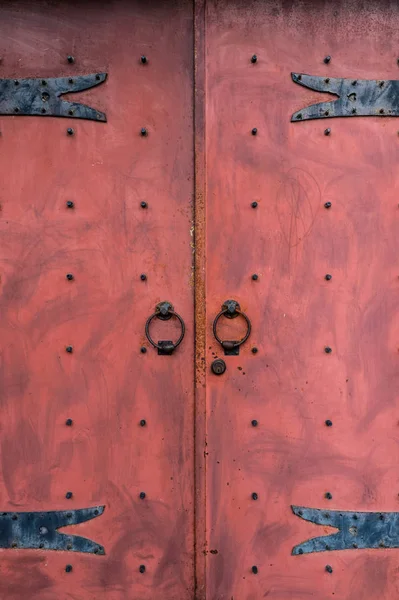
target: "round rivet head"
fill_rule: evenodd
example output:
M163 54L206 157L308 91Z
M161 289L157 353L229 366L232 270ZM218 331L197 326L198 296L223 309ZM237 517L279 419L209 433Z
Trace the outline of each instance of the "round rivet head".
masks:
M141 128L141 132L140 130L141 136L146 136L147 134L148 133L146 128Z
M325 570L327 571L325 572L332 573L333 571L333 570L331 566L330 565L326 565Z
M67 131L67 135L71 136L74 135L74 129L72 128L68 128Z
M147 275L143 273L143 274L140 275L140 279L143 281L146 281L147 279Z
M325 64L329 64L331 60L331 56L327 55L329 56L327 56L324 58L324 62Z
M68 573L72 572L73 568L72 565L68 564L67 566L66 564L65 571Z
M333 499L332 498L332 494L330 492L326 492L325 494L325 498L329 500Z
M140 565L139 567L139 571L140 573L144 573L146 569L145 565Z
M140 61L141 59L141 63L143 64L146 64L148 61L147 57L144 55L142 55Z
M67 427L68 426L72 426L73 424L73 420L70 418L68 418L65 423Z
M252 276L252 280L256 281L257 279L258 281L258 276L257 274L253 274Z
M256 208L258 207L258 203L259 202L255 201L251 203L252 208Z
M325 202L324 207L327 209L331 208L332 204L332 203L328 201L329 202Z
M145 499L146 495L145 492L140 492L140 496L139 494L140 499Z
M329 353L333 352L332 351L331 347L327 346L324 349L325 353L329 354Z
M251 496L253 500L257 500L258 498L258 494L255 492L253 492Z
M255 566L252 566L251 570L253 574L257 574L258 572L258 567L254 565Z
M331 128L326 128L324 132L324 135L329 136L331 133Z
M255 354L258 352L258 348L256 347L252 347L251 350L252 353Z
M67 346L66 348L66 352L68 353L72 353L73 351L73 347L71 346Z
M143 346L140 348L140 352L144 354L147 352L147 348Z
M73 274L69 273L66 275L66 279L70 281L74 279L74 278Z
M141 419L140 422L140 426L142 427L146 426L146 421L145 419Z
M71 64L75 62L75 60L73 56L72 55L70 55L68 56L67 57L68 64L69 63Z
M254 419L254 420L251 421L251 425L254 427L258 426L258 421Z
M257 130L258 132L257 128L253 128L251 131L251 132L253 136L257 135Z
M326 280L329 281L332 279L332 275L330 274L326 274L325 277Z
M328 418L325 422L325 424L327 427L331 427L333 424L331 420L329 419Z
M72 201L67 201L66 203L66 207L69 208L74 208L74 202Z
M257 62L257 55L254 54L251 58L251 63L253 63L253 64Z
M148 207L148 206L147 202L143 201L140 203L140 206L144 209Z
M73 493L69 491L68 491L65 496L67 500L68 499L71 499L73 497Z

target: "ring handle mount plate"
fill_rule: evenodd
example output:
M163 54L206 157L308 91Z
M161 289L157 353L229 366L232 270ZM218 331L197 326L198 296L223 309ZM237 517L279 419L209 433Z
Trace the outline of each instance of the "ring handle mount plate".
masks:
M251 323L247 315L241 311L239 303L234 300L227 300L222 304L222 309L215 318L213 324L213 331L215 339L217 340L224 350L224 355L239 355L239 348L248 338L251 332ZM247 331L245 335L241 340L235 341L221 340L217 333L217 325L219 320L222 315L227 318L231 319L240 316L244 318L247 324Z
M183 340L185 333L185 325L181 316L174 311L173 305L170 302L164 301L156 305L155 311L147 320L145 327L145 331L147 339L153 347L158 349L158 355L171 355ZM181 332L180 336L176 342L168 340L162 340L157 343L153 340L150 334L150 326L153 319L157 318L164 321L171 319L173 317L177 318L180 323L181 328Z

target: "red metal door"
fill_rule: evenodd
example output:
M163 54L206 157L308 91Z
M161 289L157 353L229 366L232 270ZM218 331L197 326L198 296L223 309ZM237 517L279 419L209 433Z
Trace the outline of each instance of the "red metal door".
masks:
M396 517L386 513L398 512L398 420L397 416L398 328L396 309L398 302L397 246L398 242L398 120L385 117L386 98L381 91L388 80L398 79L399 12L396 4L385 2L234 2L210 0L206 7L206 57L207 271L207 358L209 366L216 356L225 359L227 371L219 377L208 371L206 399L207 419L207 597L212 600L330 598L365 600L396 597L399 562ZM291 115L315 103L336 98L294 84L291 73L321 76L327 86L333 78L348 78L356 93L358 79L374 80L374 116L362 117L351 110L351 117L291 122ZM237 356L226 356L212 333L212 321L226 299L236 299L252 322L252 334ZM244 333L244 320L219 319L221 340L238 340ZM309 545L304 541L332 533L339 534ZM346 548L334 551L337 542Z
M5 600L193 599L193 295L191 283L191 198L193 185L192 120L192 8L190 2L150 5L119 0L115 2L3 2L0 8L0 78L16 80L15 88L21 89L20 78L67 78L77 82L80 75L108 73L106 82L84 93L66 99L87 104L106 114L107 122L42 116L0 116L1 214L0 222L1 316L1 438L0 512L0 544L9 544L0 551L0 597ZM158 302L169 300L186 323L186 337L172 356L159 356L145 339L144 324ZM176 320L151 323L151 334L156 341L180 335ZM46 86L40 82L45 110L52 103L50 80ZM56 537L55 526L81 522L60 531L72 538ZM78 535L95 542L82 553ZM23 515L38 510L43 515Z

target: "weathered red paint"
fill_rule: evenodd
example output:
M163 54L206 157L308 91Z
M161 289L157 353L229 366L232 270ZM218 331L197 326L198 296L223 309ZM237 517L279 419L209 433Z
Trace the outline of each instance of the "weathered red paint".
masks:
M76 600L191 599L193 595L193 459L193 311L191 227L193 178L192 127L192 6L188 1L173 4L116 1L112 3L3 2L0 9L0 77L61 76L104 71L110 73L106 84L73 97L107 112L108 124L64 119L29 117L0 117L1 173L0 263L1 277L1 434L0 511L53 510L106 504L104 516L72 529L103 544L106 556L23 550L0 550L0 597L9 600L49 600L69 598ZM173 356L160 357L144 340L144 323L158 301L170 300L187 324L186 338ZM164 339L175 333L175 325L169 322L153 328ZM65 209L66 200L75 201L74 210ZM143 126L150 130L147 139L139 135ZM73 138L66 135L67 126L76 129ZM148 65L140 64L140 55L148 55ZM69 54L76 56L74 65L66 63ZM69 343L75 349L70 356L64 349ZM64 573L67 562L73 565L72 573ZM73 418L73 427L65 427L66 418ZM71 501L64 498L68 490L74 492ZM139 207L142 200L148 201L148 210ZM66 281L68 271L74 274L74 281ZM140 281L140 273L147 273L147 282ZM146 491L146 500L139 500L140 491ZM144 574L139 573L139 564L147 566ZM149 347L146 354L139 353L142 345Z
M207 75L207 279L208 365L221 351L212 336L211 321L226 298L238 299L253 322L253 334L238 357L225 357L228 369L222 377L207 376L207 517L208 539L207 599L211 600L337 598L348 600L392 598L397 595L398 550L358 550L291 556L292 547L325 529L302 521L292 514L290 504L330 509L384 511L399 511L397 387L398 378L399 286L397 257L398 237L398 119L356 118L290 123L291 114L304 106L324 100L324 95L301 88L291 81L291 71L336 77L398 79L399 10L389 2L234 2L208 1L206 37ZM228 331L237 331L238 321L229 322ZM326 54L333 57L328 67L322 62ZM254 53L259 56L256 65L249 60ZM330 356L323 351L326 345L333 347ZM334 422L329 429L323 424L327 418ZM259 493L258 501L251 500L252 491ZM256 576L250 570L254 564L260 569ZM327 126L333 131L328 138L323 132ZM332 575L325 571L326 564L333 566ZM259 420L258 427L251 427L251 419ZM326 201L333 203L329 211L323 207ZM323 497L328 490L333 500Z

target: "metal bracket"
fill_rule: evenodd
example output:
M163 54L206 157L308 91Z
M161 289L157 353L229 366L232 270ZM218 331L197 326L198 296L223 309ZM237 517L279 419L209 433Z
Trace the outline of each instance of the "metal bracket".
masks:
M64 534L56 531L60 528L85 522L93 519L103 514L105 506L96 506L96 507L64 511L0 513L0 548L12 548L58 550L63 550L104 555L104 548L91 540L80 536Z
M374 548L399 548L399 512L366 512L332 511L296 506L291 506L293 513L302 519L318 525L338 528L339 532L310 539L294 547L292 551L293 555L336 550Z
M168 340L163 340L165 341L158 341L158 355L170 355L172 354L175 347L174 343L173 342Z
M20 79L0 79L0 115L23 115L50 116L85 119L106 122L106 114L83 104L60 100L60 96L69 93L74 93L89 89L103 83L107 77L107 73L98 73L71 77Z
M314 104L296 112L291 116L291 121L298 121L336 117L377 116L399 116L399 80L369 80L322 77L295 73L291 73L292 79L295 83L312 90L335 95L339 97L332 101Z

